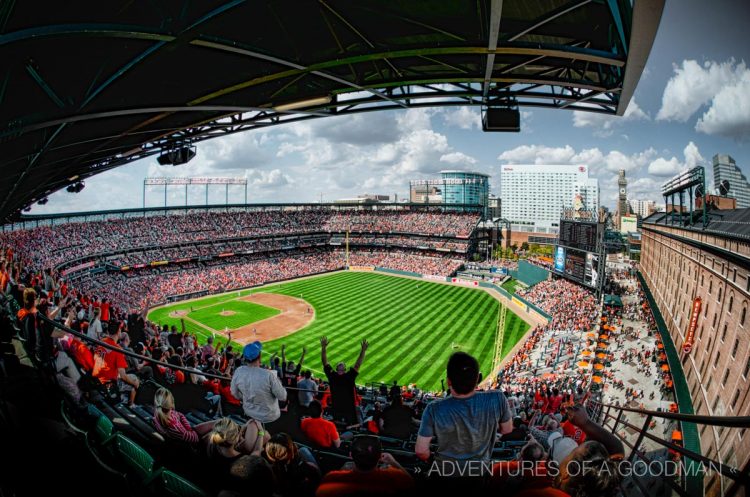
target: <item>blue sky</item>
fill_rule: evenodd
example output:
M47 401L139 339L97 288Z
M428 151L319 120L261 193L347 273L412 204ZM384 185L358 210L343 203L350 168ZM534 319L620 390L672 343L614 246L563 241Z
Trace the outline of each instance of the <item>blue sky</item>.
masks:
M662 201L658 194L661 183L684 168L699 164L708 166L708 179L712 184L711 157L718 152L733 156L746 175L750 176L750 59L750 43L747 36L750 2L730 0L668 0L650 58L626 115L620 118L562 110L522 109L521 133L482 133L478 108L441 108L369 113L284 125L199 143L197 157L184 167L158 166L155 159L146 159L88 179L86 189L78 195L62 191L51 196L47 206L34 206L32 213L57 212L137 207L142 205L142 179L147 176L235 176L249 179L249 202L300 202L329 201L362 193L408 194L408 180L434 177L441 169L470 169L491 174L493 192L499 192L499 166L510 163L587 164L600 183L602 204L614 208L617 170L626 169L630 180L629 197ZM147 205L163 205L163 191L156 189L147 192ZM176 186L169 194L169 204L184 204L184 189ZM217 187L210 194L210 202L224 203L224 187ZM203 203L203 188L188 191L190 203ZM244 200L244 189L230 189L230 202Z

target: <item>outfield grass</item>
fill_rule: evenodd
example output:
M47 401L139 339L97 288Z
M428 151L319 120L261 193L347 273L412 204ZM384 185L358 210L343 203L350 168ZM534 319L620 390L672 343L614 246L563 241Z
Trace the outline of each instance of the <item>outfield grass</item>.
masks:
M509 311L506 317L505 326L501 351L500 358L504 358L510 351L523 337L531 326L513 313Z
M515 293L516 289L519 285L518 281L512 278L511 278L505 282L501 285L502 288L511 293Z
M328 359L333 364L343 360L349 365L354 364L360 349L360 339L367 338L371 343L357 383L382 382L416 383L420 388L435 390L440 388L448 358L457 349L477 356L484 376L489 373L495 348L500 303L485 291L374 273L341 272L335 274L283 283L263 288L241 291L240 296L259 291L302 297L315 308L315 320L303 330L281 339L264 343L264 360L286 343L288 357L296 362L304 345L309 349L305 366L320 375L322 369L319 340L323 335L329 338ZM167 317L171 311L197 309L209 306L227 307L225 303L238 297L238 291L228 295L218 296L156 310L149 314L150 320L168 324L179 323L179 319ZM509 310L507 317L502 349L504 356L528 329L528 325ZM198 334L200 342L205 342L206 330L186 322L187 329Z
M280 313L280 310L250 302L239 300L231 300L233 301L219 303L188 313L188 317L218 331L222 331L226 328L233 330L257 321L263 320L276 315ZM236 314L229 316L222 316L221 311L231 311Z

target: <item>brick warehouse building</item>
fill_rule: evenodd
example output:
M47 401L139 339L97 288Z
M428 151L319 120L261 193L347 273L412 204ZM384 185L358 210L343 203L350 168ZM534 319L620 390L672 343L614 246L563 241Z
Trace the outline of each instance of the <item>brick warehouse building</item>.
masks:
M750 416L750 299L750 208L710 213L706 229L699 223L689 227L671 223L666 213L656 213L644 220L641 259L641 271L673 342L689 392L689 399L680 398L679 381L674 378L681 411L710 416ZM750 434L743 429L703 426L698 433L701 454L739 468L745 467L750 457ZM713 474L704 480L707 495L721 495L729 480L721 481ZM698 297L700 308L693 326L694 338L686 351L684 347L689 338L691 317ZM670 365L675 376L679 374L679 367L670 359ZM684 406L686 399L693 406Z

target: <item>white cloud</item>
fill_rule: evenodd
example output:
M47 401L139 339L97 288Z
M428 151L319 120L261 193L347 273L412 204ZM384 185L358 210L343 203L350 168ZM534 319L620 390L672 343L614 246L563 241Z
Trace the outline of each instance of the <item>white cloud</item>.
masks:
M673 176L684 170L703 164L705 161L699 151L698 147L691 141L683 150L684 162L682 162L674 156L669 159L660 157L652 161L648 167L648 173L652 175L666 177Z
M507 164L527 164L531 163L536 164L568 164L575 154L575 150L571 146L567 145L564 147L549 147L542 145L522 145L511 150L505 151L498 156L498 160L502 161Z
M708 134L718 134L745 141L750 135L750 71L743 60L738 63L732 58L725 62L705 61L702 66L694 60L684 60L681 66L674 65L675 75L667 82L662 98L662 105L657 115L658 120L686 122L705 105L710 106L698 120L695 126L695 130Z
M523 145L502 153L498 156L498 160L508 164L585 164L589 165L594 173L601 171L617 172L621 169L628 171L638 170L648 163L648 161L656 155L656 151L652 148L631 155L627 155L615 149L605 154L598 148L583 149L579 153L569 145L562 147L549 147L541 145Z
M648 173L652 175L663 176L672 176L677 174L683 169L683 165L675 156L670 159L666 159L661 157L649 163Z
M461 152L451 152L440 157L440 162L446 162L450 164L459 165L472 165L477 163L476 159Z
M573 111L573 123L574 127L590 127L594 128L594 136L607 137L613 134L614 128L625 122L644 120L649 120L650 118L638 105L634 99L632 99L623 116L614 116L607 114L583 111Z
M743 63L738 66L738 72L741 66L743 70L737 81L724 85L713 98L710 107L696 123L695 129L701 133L721 135L733 138L739 141L747 141L750 137L750 69L745 68Z
M280 169L275 169L271 171L262 171L248 170L247 174L247 178L250 185L258 187L277 187L287 185L292 183L295 181L289 175L282 173Z
M462 106L453 110L443 111L443 120L446 125L468 130L473 128L480 129L481 121L480 113L477 107Z
M691 140L685 148L683 152L685 158L686 168L692 168L705 163L705 160L700 153L698 148Z

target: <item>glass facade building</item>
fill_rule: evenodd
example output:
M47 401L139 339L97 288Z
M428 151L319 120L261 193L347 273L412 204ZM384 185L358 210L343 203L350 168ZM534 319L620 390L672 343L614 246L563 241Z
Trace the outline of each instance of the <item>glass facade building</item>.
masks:
M736 208L750 208L750 184L747 179L731 156L723 154L716 154L712 158L714 179L714 186L717 190L722 181L727 180L730 186L729 190L726 196L736 198Z
M488 205L489 189L489 175L482 173L450 170L452 171L441 171L442 195L444 205L457 204L466 204L481 205L486 209Z

